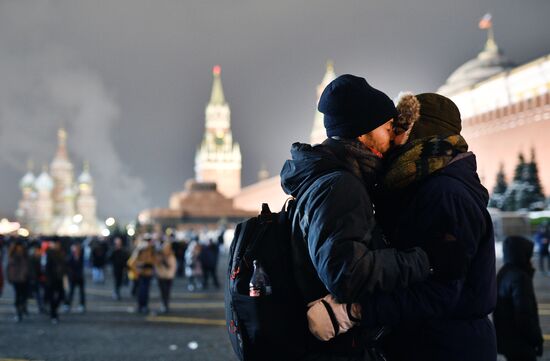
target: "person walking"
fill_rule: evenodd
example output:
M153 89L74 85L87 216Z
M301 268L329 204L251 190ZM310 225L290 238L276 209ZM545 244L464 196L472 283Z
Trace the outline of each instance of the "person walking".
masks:
M214 239L210 239L207 245L203 246L200 255L200 261L202 270L203 280L203 288L208 289L209 280L211 277L215 288L218 289L220 288L219 282L217 276L217 266L219 255L219 248L218 244L214 243Z
M23 242L18 240L11 244L8 252L7 275L8 282L12 284L15 294L14 304L15 308L15 322L21 322L24 313L26 313L27 292L28 286L29 266L29 262L26 248Z
M504 265L497 274L497 302L493 317L496 330L498 352L504 355L508 361L535 361L537 357L543 356L543 337L540 325L536 299L533 282L534 269L531 262L531 258L533 254L533 243L524 237L512 236L504 239L503 246Z
M137 247L127 263L129 268L136 274L138 285L138 312L146 314L149 312L148 304L149 300L150 283L154 273L155 260L156 260L154 247L150 239L144 242L144 244Z
M64 306L66 312L70 311L75 289L79 288L79 303L78 312L82 313L85 312L86 307L85 296L85 287L84 264L82 248L80 243L76 243L71 246L71 252L67 259L67 273L69 284L69 293Z
M188 279L188 283L187 287L189 291L194 291L203 287L200 281L200 277L202 276L202 270L200 258L201 251L202 247L197 240L192 240L189 244L185 252L185 274Z
M63 279L66 273L64 258L58 241L50 242L45 254L44 266L44 272L46 280L46 298L48 299L50 308L50 316L52 324L56 324L59 322L58 309L59 305L64 297Z
M2 296L4 284L3 261L4 255L4 236L2 235L0 235L0 297Z
M91 250L92 268L92 279L94 283L105 283L104 268L106 263L107 255L107 244L104 238L100 238L102 239L97 239L92 242Z
M110 255L109 259L111 263L112 267L114 283L113 299L117 300L121 299L120 289L122 285L125 271L127 266L127 262L129 257L128 252L124 249L122 240L120 237L116 237L114 241L114 248Z
M31 249L31 253L29 259L29 289L33 296L37 304L39 313L47 313L44 304L44 288L45 276L42 270L41 263L42 255L42 251L40 243L34 245Z
M169 312L169 306L170 296L173 280L176 274L177 266L176 258L172 249L171 242L165 242L162 247L161 251L157 253L155 267L155 271L160 292L162 304L160 313L165 313Z
M550 226L547 221L544 221L538 228L537 232L535 234L535 242L537 246L539 266L539 271L543 274L550 274ZM546 261L546 270L544 265Z

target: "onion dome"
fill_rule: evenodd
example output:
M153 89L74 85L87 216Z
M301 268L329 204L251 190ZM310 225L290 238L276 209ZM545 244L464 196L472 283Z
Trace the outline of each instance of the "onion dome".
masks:
M27 172L20 181L19 185L21 189L30 189L34 187L34 184L36 180L36 178L33 173L33 162L29 160L27 164Z
M30 171L24 175L19 184L21 189L26 189L33 188L36 180L34 174Z
M49 192L53 190L54 184L53 180L47 172L46 168L44 168L42 172L38 177L36 180L34 185L36 189L40 192Z
M84 163L83 171L78 178L78 182L80 185L84 184L91 185L93 184L93 180L89 170L89 163L87 162Z

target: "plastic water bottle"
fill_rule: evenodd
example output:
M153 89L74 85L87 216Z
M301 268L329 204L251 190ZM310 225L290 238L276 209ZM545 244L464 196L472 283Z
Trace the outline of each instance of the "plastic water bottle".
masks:
M270 283L269 278L257 260L254 260L253 263L254 269L249 285L249 297L260 297L270 295L272 292Z

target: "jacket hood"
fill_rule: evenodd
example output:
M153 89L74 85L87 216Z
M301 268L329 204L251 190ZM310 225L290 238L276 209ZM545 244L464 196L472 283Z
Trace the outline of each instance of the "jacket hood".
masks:
M525 269L532 269L530 260L533 254L533 243L527 239L523 237L519 236L510 236L505 239L503 243L503 251L504 263L507 263L515 265Z
M290 147L291 158L285 162L280 174L282 187L285 193L297 197L299 193L307 188L309 184L322 175L335 170L345 169L345 165L335 154L331 152L323 145L318 145L312 146L308 144L300 143L295 143Z
M281 179L281 185L285 193L296 197L308 188L311 183L321 176L336 171L346 171L353 174L352 165L347 161L348 155L342 143L332 139L327 139L323 144L312 146L308 144L300 143L295 143L290 147L291 159L286 161L280 173ZM375 169L373 166L372 171L374 180ZM374 160L377 157L373 155L373 162L381 162Z
M477 171L477 164L475 155L471 152L464 153L461 153L456 157L445 167L439 171L442 174L455 178L463 183L480 203L486 206L489 200L489 193L485 187L481 183Z

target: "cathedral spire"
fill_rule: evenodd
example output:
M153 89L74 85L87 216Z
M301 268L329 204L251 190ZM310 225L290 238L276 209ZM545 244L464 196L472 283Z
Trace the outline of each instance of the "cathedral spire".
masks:
M222 105L226 103L223 90L221 79L221 66L217 65L213 67L213 84L211 93L210 104L215 105Z
M57 157L67 158L67 151L66 147L67 137L67 133L65 129L61 127L58 131L58 144Z

